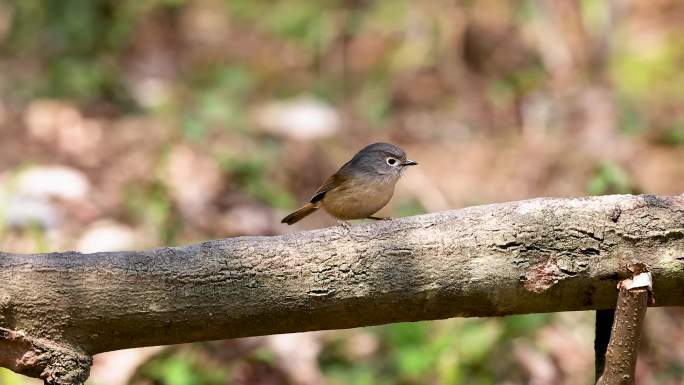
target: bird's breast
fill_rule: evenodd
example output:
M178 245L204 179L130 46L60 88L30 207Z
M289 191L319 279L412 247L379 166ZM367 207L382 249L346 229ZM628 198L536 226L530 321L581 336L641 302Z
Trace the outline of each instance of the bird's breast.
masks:
M388 203L393 194L396 180L388 180L384 178L378 178L375 180L364 180L357 178L351 178L325 194L321 202L324 209L329 213L335 217L342 220L367 218L378 211Z

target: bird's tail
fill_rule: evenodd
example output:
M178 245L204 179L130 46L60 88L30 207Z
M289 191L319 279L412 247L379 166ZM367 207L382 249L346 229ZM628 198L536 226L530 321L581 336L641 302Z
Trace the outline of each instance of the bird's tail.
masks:
M308 203L302 207L294 212L288 215L281 220L281 223L285 223L291 225L297 222L312 213L318 209L317 205L313 203Z

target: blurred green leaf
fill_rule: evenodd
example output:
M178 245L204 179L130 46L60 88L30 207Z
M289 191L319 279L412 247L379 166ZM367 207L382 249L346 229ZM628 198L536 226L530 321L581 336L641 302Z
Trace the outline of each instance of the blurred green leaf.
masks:
M403 200L398 203L397 212L397 216L403 217L408 216L417 215L426 213L426 209L422 205L417 199L412 199L408 200Z
M337 383L347 385L389 385L393 383L382 376L368 363L359 362L347 367L335 366L322 368L327 378L332 379L334 384Z
M426 371L430 369L438 357L438 355L428 349L429 348L418 345L414 348L405 348L398 351L397 358L400 369L409 376L413 376L416 377L424 374Z
M23 379L24 377L18 374L14 373L8 369L0 368L0 384L5 385L21 385L24 383Z
M183 360L169 360L161 372L161 379L168 385L188 385L199 384L199 383L190 364Z
M388 343L395 347L403 347L421 345L425 343L428 338L429 324L425 322L408 323L399 323L388 325L385 328L381 329L381 334L385 336Z
M50 73L45 94L52 96L77 99L85 101L97 99L114 87L116 80L111 77L107 67L99 64L90 60L86 60L69 57L65 57L55 61L50 65Z
M218 66L210 68L198 69L187 82L190 88L191 96L187 98L188 102L183 105L184 114L182 127L184 135L189 139L195 141L200 141L209 133L212 127L243 128L247 123L247 109L246 102L255 85L255 80L250 72L241 67L233 66Z
M594 176L590 179L587 190L590 195L621 194L633 193L633 190L629 176L619 165L611 162L604 162L599 164L594 173Z
M276 354L271 350L266 348L260 348L258 349L252 353L253 356L256 360L268 363L274 365L276 364L277 358Z
M192 141L199 141L204 138L208 130L206 123L199 118L195 116L188 115L183 118L182 125L182 132L184 136L188 139Z
M606 25L612 22L609 18L614 17L611 13L611 3L600 0L582 0L580 4L582 15L588 28L595 33L599 33L603 32Z
M268 155L264 153L252 153L251 155L243 158L225 155L219 162L222 168L231 174L232 180L244 190L249 195L256 199L266 203L272 207L286 209L292 208L295 203L294 197L281 185L272 181L267 168L268 164L277 164L277 162Z
M504 333L506 338L516 338L522 336L530 335L535 333L553 320L553 314L527 314L525 315L514 315L501 318Z
M290 1L273 1L233 0L225 3L232 14L244 20L259 26L277 36L300 43L311 48L325 47L331 42L334 36L334 22L335 13L331 11L330 3L312 0L306 0L294 2Z
M147 185L135 185L127 187L125 203L128 213L139 222L152 224L153 228L158 229L160 240L165 244L172 245L176 245L176 234L181 224L176 218L172 208L171 199L165 185L161 183L154 182Z
M680 38L667 38L651 42L644 51L643 46L636 50L628 46L618 51L611 63L611 74L614 79L616 88L624 95L634 99L655 97L664 98L684 98L684 75L681 71L681 63L684 58L684 44Z
M30 52L38 47L41 41L37 37L41 36L41 31L44 27L47 10L42 0L16 0L11 2L14 10L13 20L6 46L9 51L16 54Z
M146 375L160 382L164 385L199 385L201 384L198 377L195 373L191 364L188 360L181 356L180 357L172 356L162 360L156 361L146 366L145 371Z
M143 365L140 370L140 376L150 378L160 385L223 385L227 383L226 379L229 378L230 370L224 367L217 367L192 355L193 351L179 351L174 354L167 354L157 357Z
M667 128L661 136L660 140L663 144L670 145L684 145L684 120L676 120L671 126Z
M643 117L636 106L629 102L621 99L619 114L620 123L619 127L620 131L627 134L637 134L644 131L648 128Z
M502 334L502 328L497 320L491 320L489 321L481 320L478 322L470 323L465 327L460 330L459 337L457 343L461 358L471 362L481 362L485 357L491 353L494 345L498 342L499 338Z
M389 85L381 78L376 78L366 83L361 89L359 96L354 100L357 107L363 114L365 118L372 122L379 123L387 119L390 111L390 104L391 98Z
M397 30L398 25L403 25L403 21L410 15L412 10L410 6L412 2L405 0L396 0L392 1L382 1L370 2L368 9L364 11L363 15L364 19L361 26L362 32L374 31L393 32Z

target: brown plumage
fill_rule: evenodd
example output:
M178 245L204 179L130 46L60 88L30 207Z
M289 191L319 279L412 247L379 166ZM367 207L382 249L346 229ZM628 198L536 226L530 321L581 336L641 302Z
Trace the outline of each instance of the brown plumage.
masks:
M346 163L334 174L326 179L322 185L318 188L309 202L299 209L282 219L281 223L293 224L322 207L327 212L338 219L344 220L370 218L375 219L372 215L386 205L392 197L396 183L406 167L417 163L411 160L407 160L404 151L398 147L387 143L374 143L359 151L350 161Z
M281 222L290 225L297 222L312 213L319 208L313 203L308 203L299 209L283 218Z

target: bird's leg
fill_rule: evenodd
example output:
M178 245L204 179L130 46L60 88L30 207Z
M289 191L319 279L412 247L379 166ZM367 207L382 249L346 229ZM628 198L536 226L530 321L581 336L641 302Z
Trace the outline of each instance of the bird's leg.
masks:
M367 217L368 219L377 220L390 220L393 218L389 217L382 217L371 216Z
M351 228L352 226L350 222L342 220L338 220L338 225L347 230Z

